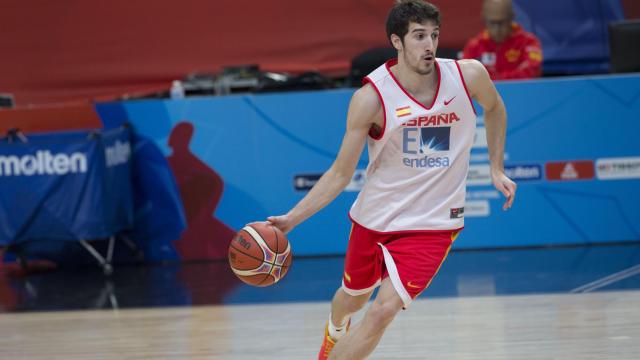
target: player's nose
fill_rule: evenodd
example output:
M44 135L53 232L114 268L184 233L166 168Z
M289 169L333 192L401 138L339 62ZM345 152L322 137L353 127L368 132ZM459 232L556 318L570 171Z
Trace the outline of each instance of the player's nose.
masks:
M425 51L428 52L433 52L434 47L434 43L432 39L430 37L425 43Z

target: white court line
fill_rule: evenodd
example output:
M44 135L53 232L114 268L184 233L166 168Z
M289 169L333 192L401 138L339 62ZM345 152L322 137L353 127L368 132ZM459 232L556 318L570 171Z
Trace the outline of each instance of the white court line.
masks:
M635 275L640 274L640 264L621 271L581 286L570 291L570 293L583 293L590 292L616 282Z

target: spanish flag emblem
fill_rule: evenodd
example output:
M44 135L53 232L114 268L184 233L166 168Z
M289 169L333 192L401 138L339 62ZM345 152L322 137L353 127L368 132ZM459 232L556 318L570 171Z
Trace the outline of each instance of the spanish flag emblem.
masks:
M396 111L396 115L397 117L401 117L411 115L411 110L410 106L404 106L406 107L397 108Z

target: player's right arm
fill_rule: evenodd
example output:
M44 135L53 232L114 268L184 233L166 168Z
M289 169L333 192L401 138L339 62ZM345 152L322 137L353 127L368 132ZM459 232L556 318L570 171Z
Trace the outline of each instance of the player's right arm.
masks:
M383 110L376 92L371 85L367 84L355 92L351 100L348 111L346 131L338 154L329 170L325 172L315 185L303 199L285 215L268 217L268 221L276 226L286 233L324 207L337 197L349 183L354 173L370 129L373 124L382 125Z

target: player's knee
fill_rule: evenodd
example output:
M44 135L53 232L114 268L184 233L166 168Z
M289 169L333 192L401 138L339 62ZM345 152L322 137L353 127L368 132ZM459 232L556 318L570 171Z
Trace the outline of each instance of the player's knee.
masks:
M349 313L354 313L360 310L367 302L369 298L369 294L354 296L344 293L344 296L341 296L340 299L345 309Z
M372 323L375 328L386 328L391 322L395 317L398 311L392 304L388 303L380 303L374 302L369 309L366 315Z
M362 309L368 300L368 298L360 297L352 297L348 302L347 306L348 310L350 313L354 313Z

